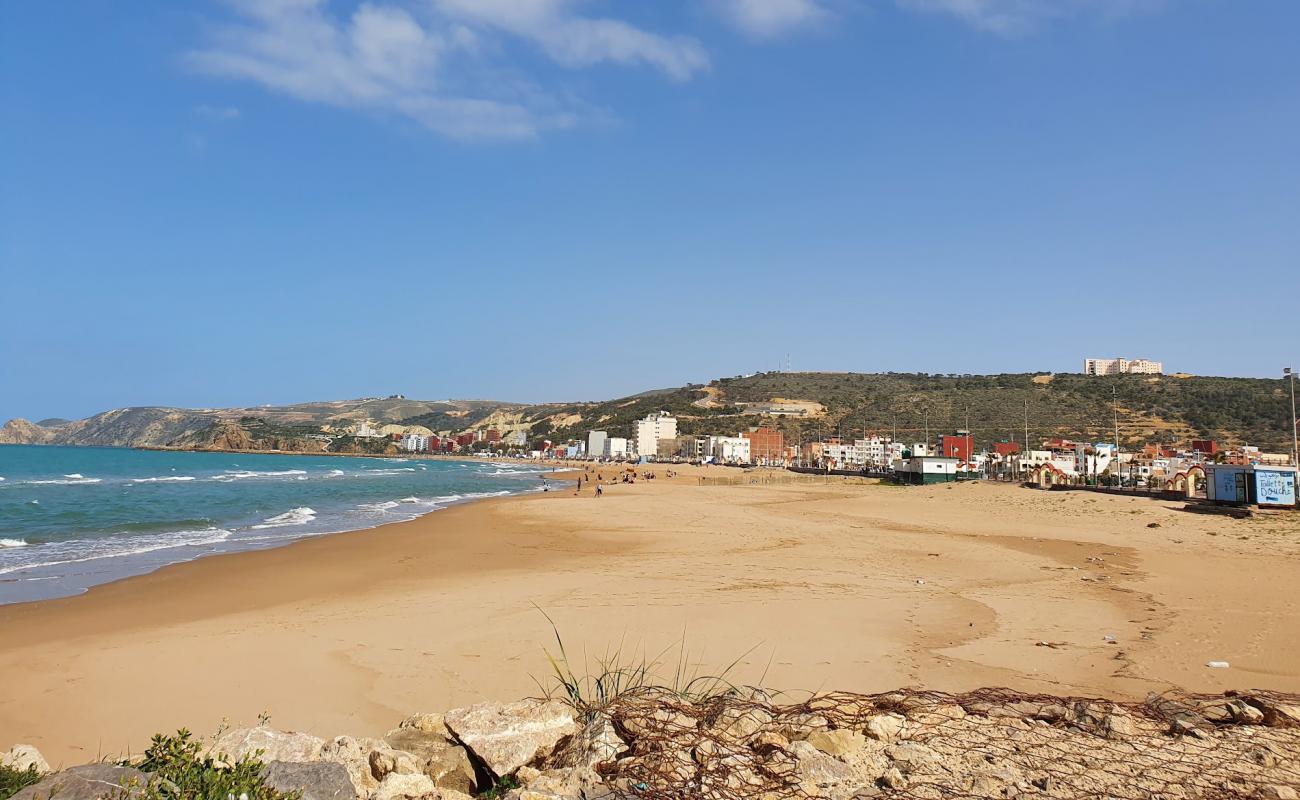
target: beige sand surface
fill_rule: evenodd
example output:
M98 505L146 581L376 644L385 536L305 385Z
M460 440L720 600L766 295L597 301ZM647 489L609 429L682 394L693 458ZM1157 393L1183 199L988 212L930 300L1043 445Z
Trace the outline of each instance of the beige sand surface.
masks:
M982 484L905 488L835 484L701 486L696 475L736 475L716 468L609 488L603 498L562 492L459 506L408 523L305 541L275 550L207 558L95 589L80 597L0 608L0 748L27 741L64 765L144 747L151 733L180 727L209 732L224 720L250 724L265 710L279 727L329 734L379 734L408 713L536 694L552 632L535 605L554 617L572 654L598 654L620 642L655 653L681 639L702 671L714 670L747 652L733 678L793 690L879 691L906 685L955 690L986 686L1132 697L1173 687L1206 692L1232 687L1300 690L1300 516L1273 514L1242 521L1185 513L1177 503ZM1206 669L1209 660L1230 661L1228 670Z

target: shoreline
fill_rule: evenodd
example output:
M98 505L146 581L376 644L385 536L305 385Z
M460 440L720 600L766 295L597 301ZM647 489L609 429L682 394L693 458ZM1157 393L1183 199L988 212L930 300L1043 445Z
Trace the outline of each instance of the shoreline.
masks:
M212 529L159 530L158 536L183 533L225 534L222 538L191 542L180 541L159 546L122 537L119 551L103 554L59 554L38 558L29 565L10 564L11 572L0 575L0 608L84 595L95 588L149 574L169 567L224 555L272 550L306 540L348 533L360 533L421 518L457 506L500 497L525 496L543 491L536 483L477 493L460 491L431 503L403 506L389 519L369 519L353 515L328 515L319 521L323 524L301 530L294 527L264 525L272 519L245 527L212 523ZM572 468L549 462L519 462L519 467L530 467L529 473L564 486L571 478ZM495 463L515 467L514 461L457 457L451 458L425 458L419 459L479 466ZM16 552L33 552L44 544L61 544L65 539L38 539L31 545L26 538L16 538L12 546ZM273 537L259 535L246 539L242 534L260 534L258 527L274 527L280 535ZM160 452L156 449L105 447L97 449ZM315 454L285 452L274 454L310 458ZM80 451L83 446L39 445ZM71 565L79 568L70 572L52 572ZM219 452L194 450L161 450L165 452ZM258 455L271 455L249 451L228 451ZM67 541L95 541L75 538ZM77 565L95 565L88 569ZM397 460L384 455L384 460Z
M330 736L342 731L379 735L407 713L534 695L550 670L543 649L555 650L554 632L537 609L553 618L574 661L616 649L652 655L680 644L703 675L739 658L733 680L807 690L883 691L908 685L948 691L1003 685L1023 690L1140 699L1152 690L1216 691L1244 686L1300 690L1300 653L1286 578L1300 561L1300 545L1288 521L1204 519L1157 502L976 484L892 490L858 484L699 485L701 470L681 469L678 477L607 486L604 498L565 491L493 498L356 534L327 534L271 549L203 558L101 586L78 596L1 607L0 744L29 741L63 764L142 747L150 735L184 726L201 733L271 713L276 726ZM1231 670L1206 669L1218 658L1232 663Z

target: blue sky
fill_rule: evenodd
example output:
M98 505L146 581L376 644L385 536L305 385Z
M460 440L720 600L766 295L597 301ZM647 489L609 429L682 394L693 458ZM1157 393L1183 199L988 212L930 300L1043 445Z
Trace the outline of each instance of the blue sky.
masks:
M1084 355L1149 356L1195 374L1272 375L1299 358L1296 297L1300 295L1300 4L1285 0L718 0L631 2L588 0L243 0L200 2L90 0L0 5L0 286L0 417L80 416L124 405L221 406L384 394L542 400L595 399L777 366L788 352L795 369L929 372L1078 371Z

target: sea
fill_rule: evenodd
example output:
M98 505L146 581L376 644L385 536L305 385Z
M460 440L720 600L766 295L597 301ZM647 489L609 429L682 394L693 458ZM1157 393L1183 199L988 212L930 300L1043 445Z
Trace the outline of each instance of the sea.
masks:
M413 519L456 503L556 487L537 463L479 459L460 461L395 458L159 451L118 448L0 445L0 605L79 594L92 586L208 555L267 548L322 534L369 529L383 524Z

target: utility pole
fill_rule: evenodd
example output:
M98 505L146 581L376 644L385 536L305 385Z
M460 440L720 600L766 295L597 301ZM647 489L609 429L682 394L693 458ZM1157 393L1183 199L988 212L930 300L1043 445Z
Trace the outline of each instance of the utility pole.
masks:
M1024 430L1025 452L1025 456L1029 457L1030 448L1029 441L1029 429L1028 406L1028 401L1027 397L1025 401L1024 420Z
M1289 367L1284 368L1284 376L1289 376L1291 387L1291 428L1293 436L1293 465L1300 467L1300 433L1297 429L1296 400L1295 390L1296 374L1293 368Z
M965 408L966 449L966 458L967 468L969 472L971 461L973 456L972 449L972 440L969 422L969 405L967 404Z
M1114 429L1115 445L1115 450L1113 460L1114 468L1112 471L1118 482L1119 476L1118 470L1119 468L1119 459L1120 445L1118 431L1117 387L1112 385L1113 395ZM1122 480L1120 484L1122 487Z
M924 447L927 455L929 455L929 433L928 412L928 408L924 411L925 427L925 443Z

